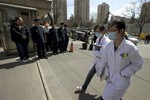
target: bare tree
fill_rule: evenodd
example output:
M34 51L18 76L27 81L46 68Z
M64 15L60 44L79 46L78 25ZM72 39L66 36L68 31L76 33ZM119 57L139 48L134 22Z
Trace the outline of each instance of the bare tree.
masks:
M61 14L64 13L63 10L64 7L68 7L65 5L64 6L64 2L63 4L64 0L61 0L61 3L60 0L52 0L51 11L48 13L47 14L51 22L51 24L54 24L52 23L57 24L58 19Z
M143 27L145 24L145 23L149 22L150 18L150 13L149 15L150 7L150 0L140 0L137 2L132 2L130 7L127 7L125 12L122 14L125 16L131 18L131 21L135 22L138 27L139 27L139 32L138 30L139 37L143 29Z

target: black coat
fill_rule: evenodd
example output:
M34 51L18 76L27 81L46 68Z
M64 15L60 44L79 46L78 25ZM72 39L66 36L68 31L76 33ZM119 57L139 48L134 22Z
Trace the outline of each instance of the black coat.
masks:
M18 43L29 42L29 35L30 33L26 26L22 26L21 29L21 31L19 28L17 24L12 24L11 27L10 32L11 30L11 38L13 42ZM23 39L23 35L26 35L28 37L25 39Z
M34 26L31 28L31 34L33 41L33 42L38 43L46 43L47 42L46 37L44 33L43 27L39 26L38 27Z
M67 41L68 39L67 30L66 29L62 29L61 26L58 30L58 34L60 39L60 41ZM63 36L63 34L64 34L64 35Z
M58 32L56 28L51 28L49 31L49 38L51 41L52 42L58 42L59 41L59 37Z

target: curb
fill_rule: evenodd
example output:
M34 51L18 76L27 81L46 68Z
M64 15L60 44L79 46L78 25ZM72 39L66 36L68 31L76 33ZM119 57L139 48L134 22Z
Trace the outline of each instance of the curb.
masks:
M47 61L48 60L42 59L40 60L38 60L37 63L38 64L42 79L43 83L43 85L47 99L48 100L72 100L71 96L68 94L64 87L61 83L56 74L51 67Z

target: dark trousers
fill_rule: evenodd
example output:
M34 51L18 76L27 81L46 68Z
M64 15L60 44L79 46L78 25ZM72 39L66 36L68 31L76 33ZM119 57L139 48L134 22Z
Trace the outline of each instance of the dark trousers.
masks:
M63 49L64 42L63 41L59 41L59 47L60 53L65 51Z
M47 42L45 43L46 51L49 52L49 50L50 44Z
M43 43L37 43L36 47L37 45L37 53L39 58L47 56L46 55L45 44Z
M69 40L65 40L64 49L64 51L67 51L68 44Z
M24 58L28 59L29 55L28 54L28 43L26 42L22 43L15 43L17 48L20 59L21 60L25 59Z
M95 64L90 70L88 73L88 74L84 83L82 87L83 90L86 90L88 85L89 85L89 84L91 80L95 74L96 73Z
M56 41L54 42L53 43L53 54L57 54L58 52L58 42Z

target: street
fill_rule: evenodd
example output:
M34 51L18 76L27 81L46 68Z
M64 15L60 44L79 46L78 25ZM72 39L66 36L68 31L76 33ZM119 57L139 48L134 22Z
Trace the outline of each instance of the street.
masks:
M105 81L101 82L100 83L99 79L100 78L95 75L92 80L85 94L74 94L75 89L76 91L76 86L81 86L83 83L85 79L89 69L90 69L93 58L93 56L92 51L86 50L81 50L82 42L78 41L73 41L74 45L74 52L69 52L57 55L53 55L49 52L49 57L47 60L43 59L36 62L38 62L39 70L38 68L33 60L23 65L15 63L14 62L17 57L9 58L11 59L6 59L0 58L0 93L0 100L55 100L98 100L101 95L103 90L105 86ZM149 74L150 66L149 68L150 62L150 56L149 52L150 48L150 44L146 45L142 43L138 43L138 47L141 54L144 59L144 64L143 69L139 71L136 75L132 77L132 82L130 87L123 98L123 100L150 100L150 95L148 94L150 90L150 72ZM70 44L69 42L68 49L70 48ZM39 73L40 72L41 74L41 78Z

